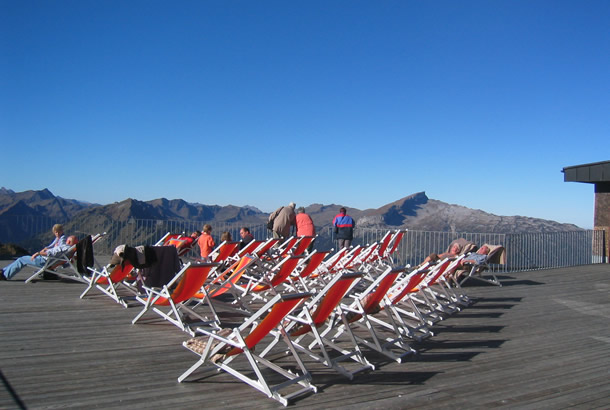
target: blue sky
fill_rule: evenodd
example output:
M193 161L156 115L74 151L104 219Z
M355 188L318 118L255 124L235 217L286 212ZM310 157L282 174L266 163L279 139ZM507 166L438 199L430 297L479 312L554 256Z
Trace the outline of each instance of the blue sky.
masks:
M18 191L47 188L59 196L104 204L131 198L147 200L163 197L207 204L253 205L267 212L294 200L299 205L336 203L361 209L376 208L421 190L430 198L502 215L524 215L593 227L593 185L563 182L562 167L609 160L610 110L610 1L452 1L226 1L0 0L0 129L3 163L0 185Z

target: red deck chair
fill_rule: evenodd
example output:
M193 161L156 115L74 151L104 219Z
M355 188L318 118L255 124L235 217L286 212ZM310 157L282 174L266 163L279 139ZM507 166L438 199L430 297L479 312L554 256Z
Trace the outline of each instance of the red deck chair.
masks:
M385 255L385 259L388 259L390 263L394 263L392 256L395 252L400 244L406 232L407 231L400 230L395 233L392 239L391 246Z
M389 329L380 324L384 321L376 319L374 315L382 310L382 302L387 301L386 295L400 274L404 272L406 268L399 268L393 269L389 267L366 288L362 291L350 305L341 304L342 309L346 314L347 324L340 323L332 340L336 341L345 331L350 326L356 326L365 331L354 333L349 337L355 337L356 341L382 354L391 359L401 363L404 356L415 353L415 351L402 336L398 326L393 320L391 315L385 314L393 326ZM388 337L381 336L381 331L387 333L390 329L392 336ZM399 349L400 353L395 353L391 348ZM368 338L364 336L368 332Z
M420 306L423 306L426 311L420 310L430 321L435 322L443 319L443 315L454 313L460 310L456 303L450 300L444 301L439 297L440 294L432 287L437 284L438 279L447 272L449 274L454 272L459 262L463 257L463 255L457 258L445 258L432 267L429 272L419 285L418 292L411 295L411 299Z
M266 242L265 241L253 239L243 248L240 250L238 252L235 256L236 260L247 254L253 254L259 246Z
M223 370L273 399L287 406L290 400L303 394L317 391L316 387L311 383L311 377L288 338L283 339L295 362L290 365L296 364L301 374L295 374L294 370L289 371L255 353L254 349L260 350L265 337L274 329L282 326L281 323L287 315L312 295L307 293L298 294L276 295L241 325L233 330L228 329L218 332L214 329L197 328L197 331L205 336L187 341L183 345L188 349L199 355L199 360L178 378L179 383L183 381L195 371L206 365L202 370ZM272 385L267 376L267 369L273 371L282 377L282 382ZM280 393L285 389L293 389L287 393ZM245 366L249 367L247 372L243 370ZM233 364L238 361L238 365Z
M227 260L238 252L239 248L239 241L232 241L230 242L224 241L213 251L211 252L210 256L212 261L216 263L221 263Z
M288 281L289 277L293 274L298 264L304 260L304 255L287 257L283 259L271 269L267 271L264 266L255 268L243 276L242 279L246 279L248 283L233 283L232 292L238 304L245 310L249 310L248 305L258 300L265 300L271 294L275 294L279 293L277 289L281 285Z
M180 257L185 255L189 253L197 243L198 237L194 238L188 237L182 234L171 234L166 237L164 241L162 246L174 246L177 248L178 256Z
M188 312L191 316L195 316L204 323L213 323L217 326L219 325L215 317L213 320L203 317L187 306L187 302L194 298L201 290L211 270L219 265L215 263L193 263L189 262L165 285L161 289L157 288L153 288L143 285L145 291L148 297L144 298L137 297L136 299L144 305L142 311L133 319L132 324L134 324L147 312L151 309L164 319L167 320L189 334L194 335L194 333L189 326L184 320L184 312Z
M314 250L304 261L304 262L297 267L298 271L297 270L296 275L291 277L292 284L288 285L288 289L294 290L294 286L301 287L308 292L307 279L315 273L322 264L325 258L329 255L330 251L320 251Z
M79 298L83 299L94 287L102 292L124 307L128 307L127 303L123 297L119 296L118 291L119 288L127 289L132 297L137 294L137 289L124 282L131 274L135 268L126 260L124 265L118 264L113 266L109 265L105 266L100 270L89 268L92 276L84 278L88 281L88 286L82 293Z
M435 323L429 319L423 314L410 296L420 291L418 287L422 281L429 273L428 262L421 266L399 279L388 293L389 303L384 305L383 309L390 313L394 319L393 323L384 326L394 329L394 325L397 323L402 334L407 337L420 341L428 337L433 336L433 332L428 328Z
M271 249L279 243L279 239L275 238L270 238L272 239L269 239L253 252L259 258L263 259L269 256Z
M340 346L325 336L334 328L332 324L339 320L346 321L345 317L339 306L342 300L353 288L362 277L362 272L348 272L335 275L332 280L309 301L305 303L302 309L297 315L288 317L289 321L285 326L286 331L292 340L295 348L315 360L347 377L351 380L356 373L367 369L374 370L374 366L366 360L355 340L348 346ZM357 363L358 367L353 370L349 370L340 363L349 359ZM274 333L275 339L260 356L265 356L272 347L277 343L283 334ZM329 350L340 353L331 358ZM351 328L346 330L351 333Z
M291 252L292 255L297 256L302 255L307 249L311 244L315 238L314 236L301 236L300 239Z

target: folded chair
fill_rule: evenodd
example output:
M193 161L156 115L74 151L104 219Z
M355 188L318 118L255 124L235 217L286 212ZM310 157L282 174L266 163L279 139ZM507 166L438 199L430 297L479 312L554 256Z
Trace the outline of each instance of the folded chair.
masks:
M465 264L469 269L464 272L460 276L456 275L456 281L461 285L469 279L478 280L498 286L502 286L501 282L497 278L493 271L488 270L490 264L506 265L506 252L504 246L498 245L485 244L481 246L487 246L490 250L485 261L478 264ZM493 278L483 278L482 273L486 271ZM467 256L463 259L468 260Z
M48 256L44 266L40 268L33 274L25 280L25 283L29 283L34 280L40 278L45 271L56 275L62 278L78 281L83 283L87 283L87 281L79 271L77 266L76 255L77 245L73 245L67 250L55 256ZM99 233L91 237L91 245L93 246L97 242L102 239L106 232L103 233ZM65 271L60 270L64 267Z
M202 370L222 370L286 406L293 398L309 392L317 392L317 388L311 383L311 377L283 329L281 323L288 314L309 298L312 294L304 293L296 294L276 295L238 327L234 329L225 329L221 330L205 328L198 328L197 332L204 335L202 339L190 340L182 344L188 349L199 355L199 360L178 378L179 383L183 381L196 370L206 365ZM255 348L260 351L263 340L272 330L277 328L300 371L300 375L291 370L287 370L260 355L255 353ZM267 369L282 377L283 382L272 385L269 379ZM280 392L289 388L298 390L285 393ZM241 370L247 364L249 374Z
M207 292L203 286L211 270L219 265L215 263L195 263L189 262L183 266L181 270L171 279L169 283L160 288L155 288L143 285L143 288L146 293L146 298L136 297L136 299L145 306L140 313L132 320L132 324L138 322L143 315L152 309L156 313L163 318L189 334L194 335L193 331L185 321L187 313L199 319L204 323L209 324L214 324L217 328L219 324L216 317L211 320L202 316L189 307L188 303L199 294L203 291L204 299L209 300L207 297Z
M131 296L137 295L138 291L135 287L127 283L126 280L134 271L134 267L127 260L123 265L119 264L113 265L106 265L101 269L89 268L91 272L91 277L84 277L89 284L79 297L83 299L94 287L111 298L116 302L127 308L128 304L124 298L119 295L118 290L122 288L128 290Z
M332 339L335 343L340 335L344 334L348 326L356 326L364 331L353 334L357 342L390 358L400 363L405 356L416 352L404 339L398 326L389 312L383 313L392 325L391 329L374 324L388 323L375 318L375 314L381 312L384 299L388 305L387 294L399 275L404 272L406 268L394 268L389 267L381 274L360 293L355 292L352 296L355 300L350 304L342 304L341 308L346 314L347 324L340 323L336 332ZM392 336L383 336L381 331L386 333L390 329ZM368 333L368 338L362 335Z
M334 275L331 281L310 300L306 302L302 309L296 315L289 315L285 328L295 348L315 360L345 376L351 380L355 374L364 370L374 370L375 368L363 355L349 327L340 306L341 301L353 288L362 277L362 272L347 272ZM347 332L351 339L348 346L336 344L327 336L334 328L337 320L342 320L347 327ZM279 341L283 334L275 332L275 339L260 356L265 356ZM351 370L341 364L347 360L352 360L357 364L357 368Z

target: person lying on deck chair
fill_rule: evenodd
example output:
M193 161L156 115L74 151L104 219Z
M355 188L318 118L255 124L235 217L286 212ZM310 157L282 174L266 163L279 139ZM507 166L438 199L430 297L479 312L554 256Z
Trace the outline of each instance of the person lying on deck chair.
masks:
M27 265L40 268L44 266L48 257L58 256L69 249L78 242L76 236L70 236L66 239L62 225L57 224L53 226L53 232L56 237L54 241L46 247L33 255L26 255L19 258L4 268L0 270L0 280L9 280ZM44 280L50 277L46 275L43 275Z
M433 253L432 253L426 257L422 263L422 264L428 262L435 262L442 259L450 257L456 257L460 255L461 250L462 250L460 245L456 243L454 243L451 247L449 251L449 252L439 254Z
M465 270L463 269L464 265L477 265L485 262L486 261L490 251L489 247L485 245L478 249L476 253L472 253L463 258L460 262L459 260L458 268L454 274L454 279L459 281L460 276L464 274Z

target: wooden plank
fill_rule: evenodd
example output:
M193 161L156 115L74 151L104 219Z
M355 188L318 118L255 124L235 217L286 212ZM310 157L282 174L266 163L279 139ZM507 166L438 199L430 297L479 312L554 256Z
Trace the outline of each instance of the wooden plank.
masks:
M452 408L509 406L522 408L607 407L610 403L610 386L607 382L610 354L607 330L610 316L610 265L588 265L576 267L503 275L504 286L467 286L463 290L476 300L475 304L440 322L434 328L435 336L421 343L411 343L421 352L403 364L392 362L376 354L367 353L379 367L377 371L361 374L351 381L310 360L305 360L320 391L297 400L292 407L385 407ZM167 322L157 321L130 325L139 308L125 309L102 295L79 300L83 285L56 281L42 281L32 284L22 283L28 274L24 271L14 281L0 282L0 362L3 375L29 408L182 408L221 407L244 408L279 408L279 404L226 374L214 374L186 383L178 384L176 378L196 360L196 356L180 346L189 336ZM0 385L0 408L16 408L4 385Z

